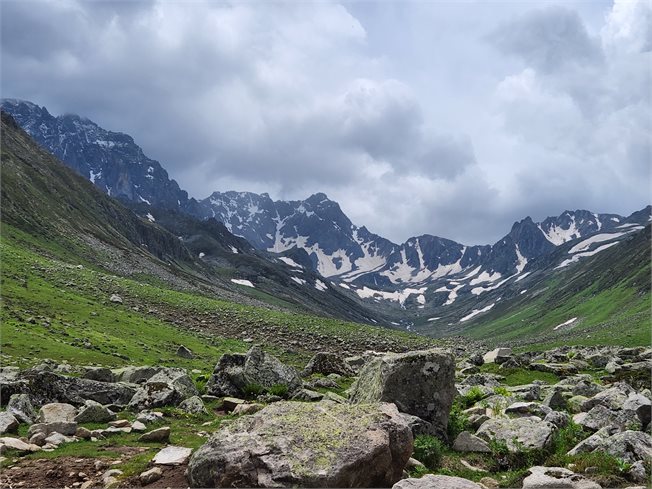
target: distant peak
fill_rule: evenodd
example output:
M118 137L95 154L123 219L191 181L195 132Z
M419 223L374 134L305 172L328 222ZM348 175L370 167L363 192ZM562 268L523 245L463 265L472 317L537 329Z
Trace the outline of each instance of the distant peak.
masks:
M319 193L312 194L306 201L312 203L320 203L329 200L326 194L321 192L317 192Z

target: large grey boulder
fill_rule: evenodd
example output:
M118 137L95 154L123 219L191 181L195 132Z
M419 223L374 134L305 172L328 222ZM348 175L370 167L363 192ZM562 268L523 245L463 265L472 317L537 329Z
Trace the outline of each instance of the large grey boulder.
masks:
M354 374L352 369L339 355L328 352L318 352L310 360L302 373L303 376L308 376L317 373L325 375L331 374L333 373L344 376L353 376Z
M522 489L601 489L600 485L586 478L567 469L559 467L548 467L536 466L529 469L530 475L524 479Z
M25 394L15 394L11 396L7 405L7 411L13 414L20 423L30 424L34 423L37 417L37 413L31 403L29 395Z
M78 410L72 405L65 403L50 403L42 406L38 413L37 420L40 423L71 422L73 422Z
M270 405L253 415L240 418L224 426L203 446L194 453L189 463L187 475L190 487L388 487L399 480L413 449L413 440L409 429L392 404L361 405L339 404L330 402L310 403L282 401Z
M245 395L247 386L255 385L268 389L276 385L284 385L288 387L288 393L292 395L301 388L302 383L298 372L293 368L282 363L275 357L265 352L259 346L254 346L245 354L226 354L221 357L206 385L207 393L211 395L241 397Z
M552 435L556 428L553 424L542 420L536 417L524 417L520 418L492 418L482 424L475 435L488 441L495 440L505 443L511 452L519 452L523 449L540 449L548 446L552 440Z
M615 427L622 430L628 428L633 428L640 429L641 425L640 421L635 411L627 410L613 411L600 404L594 407L589 411L585 413L580 413L573 416L573 421L587 430L595 432L604 427Z
M101 404L91 400L88 400L80 409L79 413L74 417L74 421L78 423L88 423L92 422L96 423L100 423L112 421L116 419L116 414Z
M198 395L198 392L193 382L187 374L185 369L177 368L164 368L155 375L150 378L138 388L128 404L128 408L138 410L167 406L176 406L186 399Z
M638 461L642 461L648 463L652 458L652 435L641 431L634 431L628 430L623 432L617 433L604 440L601 446L607 453L631 463Z
M637 416L644 428L649 425L652 417L652 401L643 395L636 393L631 393L623 404L622 409L625 411L633 411Z
M7 433L12 433L17 431L19 426L19 422L11 412L5 411L0 413L0 435Z
M483 486L463 478L451 476L427 474L420 478L410 478L404 479L395 484L391 489L483 489Z
M46 371L30 372L24 376L28 383L28 392L31 399L36 405L54 402L64 402L78 406L83 405L85 401L90 399L105 405L111 404L126 405L134 394L136 386L123 383L111 383L75 377L69 377Z
M445 439L449 414L456 392L455 383L455 363L453 355L441 349L432 349L398 354L391 354L371 360L360 372L358 379L352 387L350 401L355 404L361 404L377 402L394 402L401 412L417 416L430 423L434 434Z
M629 396L635 393L634 389L624 382L620 382L584 401L580 407L582 411L586 412L598 405L601 405L611 410L618 410L622 409Z

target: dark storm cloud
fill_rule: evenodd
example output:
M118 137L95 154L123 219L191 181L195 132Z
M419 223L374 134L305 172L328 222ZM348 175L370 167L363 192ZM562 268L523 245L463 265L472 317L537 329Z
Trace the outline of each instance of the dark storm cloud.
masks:
M2 96L30 99L55 113L72 112L87 116L108 129L127 132L192 195L201 198L216 190L269 191L275 198L301 198L320 190L337 200L354 221L399 242L415 234L430 233L472 243L487 243L503 234L514 221L529 213L538 218L565 210L560 205L625 213L647 203L647 175L642 175L649 149L649 42L649 4L632 2L529 9L520 4L484 4L424 3L392 4L285 3L16 1L2 1ZM595 21L589 30L584 22L585 14Z

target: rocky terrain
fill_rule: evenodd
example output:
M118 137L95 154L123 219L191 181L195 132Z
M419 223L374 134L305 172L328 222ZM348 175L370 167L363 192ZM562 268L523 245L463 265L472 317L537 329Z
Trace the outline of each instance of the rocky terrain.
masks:
M82 365L46 361L23 369L5 363L0 372L0 445L3 487L216 487L311 487L480 488L515 487L527 489L554 487L590 489L649 486L652 459L650 370L652 366L652 348L563 347L541 352L514 352L507 347L488 351L472 346L450 350L436 348L397 353L370 351L344 359L336 353L318 352L302 369L289 366L257 345L253 346L245 353L222 354L211 373L175 367ZM175 353L181 359L194 356L191 350L180 346Z

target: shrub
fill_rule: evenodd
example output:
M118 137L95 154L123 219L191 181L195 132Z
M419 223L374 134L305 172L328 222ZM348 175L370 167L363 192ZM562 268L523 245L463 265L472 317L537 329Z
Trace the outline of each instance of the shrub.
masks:
M289 390L288 386L284 384L275 384L268 389L268 393L274 395L284 398L287 397Z
M418 435L414 441L414 457L425 465L429 469L434 470L438 468L441 462L444 447L442 441L435 437L430 435Z
M244 393L246 397L250 398L255 397L263 393L264 393L264 388L260 385L255 383L251 383L246 385L243 389L243 393Z
M452 443L462 431L468 431L470 426L468 418L462 409L459 403L455 402L452 407L449 416L447 431L449 442Z
M477 386L473 386L467 393L459 397L460 401L459 401L463 409L469 408L481 400L486 397L484 392Z
M512 395L511 394L507 388L503 386L498 386L494 388L494 394L499 395L506 397L510 397Z

